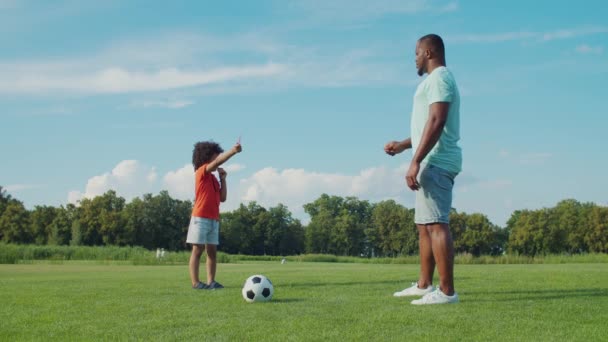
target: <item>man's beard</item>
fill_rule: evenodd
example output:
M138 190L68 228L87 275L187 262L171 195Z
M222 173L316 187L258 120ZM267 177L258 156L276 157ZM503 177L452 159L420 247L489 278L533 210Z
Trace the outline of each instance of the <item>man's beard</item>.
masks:
M424 67L420 67L419 69L418 67L417 73L419 76L423 76L425 72L425 71Z

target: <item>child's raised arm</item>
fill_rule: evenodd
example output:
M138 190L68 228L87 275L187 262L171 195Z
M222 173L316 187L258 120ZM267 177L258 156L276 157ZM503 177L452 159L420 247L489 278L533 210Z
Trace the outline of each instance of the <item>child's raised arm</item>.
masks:
M233 156L238 153L242 152L242 148L240 143L236 143L230 150L225 152L220 155L214 160L208 164L207 163L206 170L208 172L213 172L217 170L217 168L227 161Z

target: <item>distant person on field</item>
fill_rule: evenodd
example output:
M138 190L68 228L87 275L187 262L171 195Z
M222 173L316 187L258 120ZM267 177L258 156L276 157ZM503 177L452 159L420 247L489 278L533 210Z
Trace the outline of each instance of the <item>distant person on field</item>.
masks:
M226 171L219 167L236 154L243 150L239 142L225 153L219 144L211 141L197 142L194 147L192 160L195 172L195 201L188 230L186 242L192 245L192 252L189 263L189 271L193 289L220 289L224 287L215 280L217 261L216 257L217 247L219 243L219 214L220 202L225 202L227 198ZM207 280L206 284L200 281L199 275L200 257L205 249L207 254L206 264ZM219 175L219 182L212 172L217 170Z
M423 296L411 302L415 305L457 303L459 300L454 288L453 273L454 254L452 237L449 228L449 215L451 208L454 179L461 170L462 164L462 153L458 143L460 138L459 129L459 120L460 96L455 80L450 70L446 68L445 51L443 41L438 35L430 34L420 38L415 46L416 66L419 76L428 75L419 85L414 96L409 138L402 141L391 141L384 146L385 152L392 156L411 148L413 152L413 157L405 178L408 187L416 192L415 221L419 234L419 250L421 265L419 280L410 287L393 294L398 297L407 296ZM438 269L440 283L438 289L432 285L433 273L436 265Z

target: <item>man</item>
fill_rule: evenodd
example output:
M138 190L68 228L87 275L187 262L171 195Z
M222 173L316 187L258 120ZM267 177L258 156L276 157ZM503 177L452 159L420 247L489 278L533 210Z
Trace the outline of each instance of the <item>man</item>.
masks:
M449 227L449 215L451 208L454 179L461 170L462 162L462 153L457 143L459 139L459 115L460 99L458 89L453 76L446 66L444 43L439 35L431 34L419 39L416 45L416 65L419 76L428 75L419 85L414 96L413 107L411 118L411 137L402 141L392 141L386 144L384 149L386 153L392 156L410 148L413 150L413 157L405 178L409 189L416 191L415 220L419 234L419 249L421 264L419 280L410 287L395 293L394 296L424 296L420 299L411 302L416 305L457 303L459 300L454 288L453 277L453 264L454 258L453 243ZM440 283L438 289L431 285L435 266L438 268Z

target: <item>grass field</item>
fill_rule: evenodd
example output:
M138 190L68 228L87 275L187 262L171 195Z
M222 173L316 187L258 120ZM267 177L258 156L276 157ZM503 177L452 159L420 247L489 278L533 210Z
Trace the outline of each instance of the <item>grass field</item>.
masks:
M608 264L476 265L455 265L456 285L461 300L459 304L421 307L410 305L408 299L392 297L392 293L415 280L418 270L416 265L332 263L263 262L219 265L218 280L226 286L225 290L203 291L190 289L186 266L156 266L102 265L84 262L66 262L59 265L47 263L0 265L0 341L34 340L161 340L247 341L260 340L283 341L372 341L457 340L595 341L608 339ZM271 302L248 304L241 297L241 284L248 276L257 273L266 274L275 284L275 297Z

